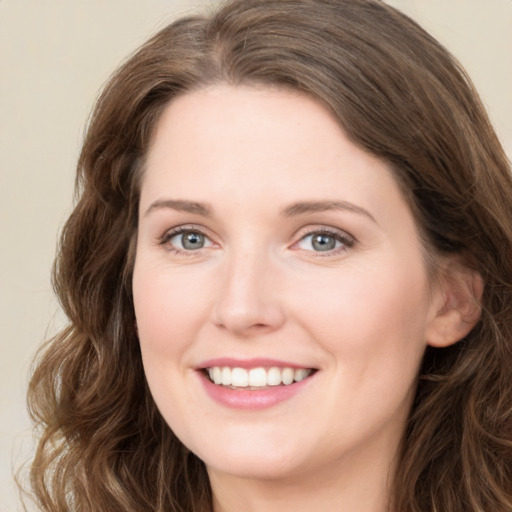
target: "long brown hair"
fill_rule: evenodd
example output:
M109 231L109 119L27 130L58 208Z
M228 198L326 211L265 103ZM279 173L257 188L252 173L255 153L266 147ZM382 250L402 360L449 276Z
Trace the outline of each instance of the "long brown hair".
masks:
M416 218L428 254L456 253L480 273L485 284L482 319L464 340L447 349L426 350L416 398L404 436L393 496L393 509L399 512L509 512L512 508L512 181L508 162L468 77L449 53L413 21L378 0L232 0L209 15L179 19L152 38L119 69L103 91L92 116L78 166L76 206L63 231L54 271L54 285L70 325L47 344L40 356L29 389L29 405L41 435L31 472L32 489L42 511L118 512L212 511L211 492L203 463L180 443L158 413L145 381L134 323L131 282L136 234L139 183L153 129L164 107L178 95L218 82L286 87L306 93L329 107L353 142L391 165Z

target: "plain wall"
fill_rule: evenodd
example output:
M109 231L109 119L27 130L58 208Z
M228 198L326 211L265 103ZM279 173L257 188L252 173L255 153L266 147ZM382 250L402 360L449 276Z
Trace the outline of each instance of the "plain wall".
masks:
M37 346L65 322L51 291L50 272L59 231L71 209L74 169L87 117L99 89L117 65L153 32L162 27L178 13L188 13L203 5L216 4L205 0L0 0L0 310L2 330L0 343L0 512L21 510L12 479L12 468L17 466L31 453L31 429L25 407L25 396L30 363ZM512 0L389 0L390 4L397 6L417 20L452 51L468 70L482 96L509 156L512 150Z

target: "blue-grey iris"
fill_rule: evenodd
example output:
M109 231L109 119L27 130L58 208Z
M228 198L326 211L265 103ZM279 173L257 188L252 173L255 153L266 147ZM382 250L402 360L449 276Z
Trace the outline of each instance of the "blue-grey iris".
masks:
M312 244L313 248L317 251L328 251L334 249L336 244L336 241L334 237L326 234L319 233L312 237Z
M205 238L202 234L195 232L187 232L182 235L182 245L184 249L191 250L200 249L204 246L205 242Z

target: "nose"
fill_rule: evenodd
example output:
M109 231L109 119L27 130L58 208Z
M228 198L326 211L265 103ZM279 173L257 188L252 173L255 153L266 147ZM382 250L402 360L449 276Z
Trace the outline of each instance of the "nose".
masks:
M278 273L269 258L254 251L246 251L245 253L233 254L225 263L221 274L212 316L213 323L219 328L227 331L239 337L249 337L260 334L268 333L279 329L285 320L285 313L279 286Z

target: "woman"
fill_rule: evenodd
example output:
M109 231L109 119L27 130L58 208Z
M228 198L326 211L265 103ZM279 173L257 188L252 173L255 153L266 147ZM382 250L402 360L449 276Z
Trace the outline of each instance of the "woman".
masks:
M43 432L32 469L32 484L42 510L177 511L285 510L410 511L507 511L512 509L511 419L512 265L512 181L508 163L474 89L453 58L415 23L381 2L369 0L234 0L209 16L180 19L149 40L114 76L97 102L77 169L79 201L64 230L55 273L55 285L71 325L46 347L32 381L28 400Z

